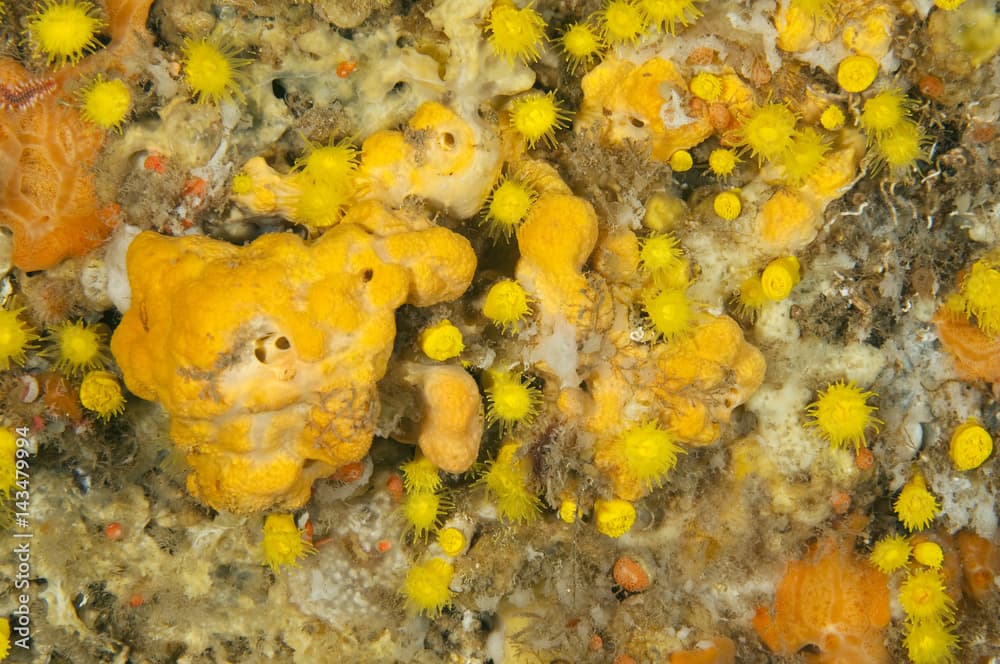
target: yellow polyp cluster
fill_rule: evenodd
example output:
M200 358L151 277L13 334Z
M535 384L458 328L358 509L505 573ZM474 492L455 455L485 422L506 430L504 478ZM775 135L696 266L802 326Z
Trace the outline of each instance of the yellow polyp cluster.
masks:
M35 342L39 337L35 332L20 316L23 308L9 310L0 308L0 371L9 369L12 364L23 365L26 359L27 352L35 348Z
M537 413L541 398L541 392L523 375L518 373L490 371L485 376L487 405L486 420L489 424L499 423L501 433L507 432L517 426L530 424Z
M831 149L829 139L811 128L805 128L799 132L792 142L791 148L780 157L780 161L786 182L793 187L799 187L815 174L826 156Z
M761 288L764 295L768 300L779 301L788 297L794 287L800 280L800 267L799 262L793 255L772 260L765 268L761 276Z
M637 515L633 504L629 501L615 498L608 500L596 500L594 506L594 521L596 529L601 533L612 538L618 538L630 531L634 525Z
M705 0L639 0L639 8L648 24L666 30L672 35L676 35L676 27L679 22L685 28L703 15L696 4Z
M708 162L709 170L717 177L724 178L732 175L736 167L741 161L735 151L727 148L717 148L710 153Z
M811 419L805 426L818 427L821 436L829 441L831 448L838 447L845 448L852 444L856 451L867 444L865 433L867 429L872 428L877 432L882 421L874 416L878 408L867 404L867 399L877 395L870 391L863 391L852 381L845 384L842 380L829 385L825 391L820 391L817 400L806 407L806 411Z
M483 224L486 228L487 235L493 238L500 238L509 239L513 233L525 218L537 197L536 192L527 184L511 178L504 178L491 193L483 213Z
M891 535L883 538L876 543L869 558L873 565L886 574L906 566L913 550L907 539L899 535Z
M297 527L292 514L270 514L265 518L263 530L263 540L262 544L264 559L274 572L278 573L282 566L296 567L300 560L316 552L312 544L304 540L304 533Z
M443 609L450 605L453 594L450 587L454 572L453 565L439 558L429 558L423 562L415 563L408 571L400 592L404 597L406 606L409 611L416 614L424 614L431 618L437 617Z
M76 62L88 51L97 48L100 44L97 38L98 33L104 24L102 20L93 15L94 5L89 2L74 0L46 0L45 5L26 17L28 39L36 55L43 56L49 65L63 66L67 64Z
M993 441L989 432L975 419L970 419L955 429L950 440L949 455L955 469L961 471L968 471L979 467L989 458L993 450Z
M756 108L744 121L739 131L740 144L746 146L759 162L775 160L781 157L793 147L797 135L795 114L784 104L773 102Z
M489 42L495 54L511 62L519 59L528 64L540 58L540 46L544 39L545 21L530 5L519 9L509 0L497 0L490 14L487 24L489 35Z
M937 498L927 489L925 480L922 474L916 473L902 489L893 506L895 513L906 529L911 532L927 528L934 520L939 510L939 504Z
M820 117L820 124L826 129L830 131L837 130L844 126L846 119L844 112L837 104L829 104L823 111Z
M421 333L419 339L419 344L422 352L431 359L438 361L444 361L457 356L464 350L463 336L460 330L448 320L446 319L424 329Z
M121 414L124 410L125 402L119 381L114 375L106 371L91 371L85 375L81 384L79 396L81 404L87 409L97 414L102 420L107 421L113 416Z
M568 61L570 73L575 72L577 67L588 65L599 57L604 45L600 35L589 23L584 22L569 25L558 40Z
M534 147L536 143L542 140L550 146L556 145L555 132L565 127L569 116L560 106L553 92L545 93L533 92L522 95L511 102L509 109L511 126L523 137L530 147Z
M93 325L78 321L67 321L48 332L49 345L44 354L53 358L56 369L67 375L78 375L106 365L108 359L105 348L106 330L102 324Z
M357 167L357 150L345 141L325 146L310 145L307 154L296 162L297 171L290 181L297 191L294 202L296 219L314 228L324 228L338 223L344 208L355 194L354 177Z
M954 632L954 601L946 589L945 576L941 568L944 556L940 545L933 541L927 540L919 543L913 548L914 557L925 568L910 571L899 586L898 601L906 615L903 643L912 664L951 664L955 662L954 651L958 642Z
M841 88L847 92L852 93L862 92L872 85L878 75L879 65L875 59L867 55L851 55L846 57L839 63L837 71L837 81Z
M251 61L236 57L236 48L227 44L219 44L204 38L195 40L191 39L185 40L182 50L182 63L187 84L192 94L199 103L218 103L234 96L242 100L243 94L240 88L243 77L240 68L246 66Z
M723 91L723 86L722 79L717 75L707 72L701 72L693 77L689 85L689 89L693 95L707 102L713 102L718 100Z
M483 315L507 332L515 332L519 329L521 322L531 313L530 300L524 289L516 280L504 279L494 284L488 292L483 305Z
M105 80L100 74L92 83L82 89L78 95L81 102L81 114L84 119L105 130L114 129L119 129L127 117L131 107L131 94L127 85L120 79Z
M537 496L528 489L527 485L531 472L530 461L518 455L520 442L506 442L499 450L495 459L487 463L481 473L478 482L483 485L496 505L498 515L505 520L513 522L528 522L537 518L541 505Z
M616 495L631 498L640 497L639 487L650 489L661 485L669 472L676 466L678 455L684 452L670 432L662 428L654 420L640 425L631 426L613 439L599 446L595 456L597 466L611 475L614 481Z
M678 288L649 293L643 298L643 307L655 334L668 342L680 338L690 331L695 317L695 312L685 290Z
M608 0L603 9L597 14L600 22L602 38L607 43L613 45L624 43L636 43L645 32L648 25L645 15L635 0Z
M976 325L989 336L1000 334L1000 270L995 255L990 254L974 262L970 269L960 283L958 294L962 309L967 316L974 317Z

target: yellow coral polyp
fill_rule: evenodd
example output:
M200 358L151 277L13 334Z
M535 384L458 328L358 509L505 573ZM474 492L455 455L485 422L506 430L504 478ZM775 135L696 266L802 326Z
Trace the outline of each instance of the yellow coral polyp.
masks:
M876 168L886 166L895 177L904 175L916 167L917 161L926 161L926 153L925 146L928 140L919 125L911 120L904 120L891 129L878 136L876 140Z
M988 335L995 335L1000 334L1000 271L995 264L992 256L988 256L973 263L971 268L962 280L959 289L962 307L966 315L974 317L977 326Z
M818 132L811 128L805 128L795 138L790 149L781 156L780 160L783 170L785 179L788 184L795 187L801 186L804 182L816 173L830 149L829 141Z
M418 491L407 495L404 501L402 509L405 518L417 538L425 538L427 534L437 529L440 524L440 519L446 509L451 505L441 494L429 492L422 492Z
M739 139L759 161L777 159L791 149L797 136L795 115L785 104L773 102L756 108L743 122L739 130Z
M510 113L511 123L515 130L525 139L530 147L542 140L552 147L556 144L555 132L565 127L568 116L558 103L553 92L546 93L534 92L520 96L510 104Z
M508 0L498 0L491 11L487 24L489 35L489 42L495 54L511 62L517 59L527 63L537 60L540 56L540 45L544 39L545 21L530 5L520 9Z
M645 311L656 335L668 341L678 339L690 331L694 320L694 311L685 291L680 289L673 289L660 291L646 296L643 303Z
M131 106L131 94L127 85L120 79L105 80L102 76L98 76L93 82L82 90L79 95L81 102L81 114L84 119L103 129L119 129L129 113Z
M831 18L835 13L835 0L790 0L790 7L793 7L816 19L821 18Z
M722 79L717 75L706 72L701 72L694 77L689 85L689 89L694 96L709 102L714 102L719 99L723 91L723 86Z
M635 508L631 502L620 499L612 499L608 500L596 500L594 506L594 513L595 527L599 532L611 538L618 538L630 531L634 524L637 516Z
M79 321L67 321L49 332L50 347L46 349L47 356L54 356L55 368L67 375L78 375L103 366L108 362L105 350L106 332L103 325L92 325Z
M642 425L633 426L623 432L609 447L608 454L614 464L630 478L649 488L661 485L669 472L676 466L678 455L683 453L683 449L677 445L675 439L670 432L662 428L655 422L648 422Z
M820 124L826 129L831 131L842 128L847 120L842 109L836 104L831 104L825 108L820 117Z
M993 452L993 441L989 432L976 420L970 419L955 429L951 437L949 448L949 455L955 469L961 471L973 470L983 464Z
M0 309L0 370L7 370L12 364L23 365L26 359L27 352L35 348L35 342L39 337L30 326L21 319L20 315L24 308L10 310L6 309Z
M448 556L455 557L459 555L464 551L467 541L465 536L462 531L457 528L451 527L442 529L438 534L437 541L443 552Z
M86 51L96 49L100 43L97 38L98 33L105 23L93 14L94 6L91 2L80 2L76 0L47 0L46 4L27 16L27 36L36 54L44 56L48 65L60 66L78 61Z
M685 172L691 169L693 165L693 158L691 154L688 150L678 150L672 154L668 162L672 170L676 172Z
M414 613L424 614L431 618L438 616L450 603L453 595L450 586L455 571L451 564L439 558L431 558L423 562L414 564L408 571L400 592L404 598L407 609Z
M907 539L899 535L890 535L878 541L874 547L869 558L873 565L886 574L906 566L913 550Z
M721 192L714 197L712 206L715 213L721 218L728 221L732 221L739 217L742 211L742 200L738 192L730 190Z
M419 339L419 344L422 351L429 358L438 361L444 361L457 356L464 350L463 336L460 330L448 320L446 319L424 329L421 333Z
M489 237L509 239L513 233L525 218L537 197L537 195L531 187L515 179L504 178L492 192L485 208L483 222Z
M928 619L907 624L907 633L903 642L907 650L907 654L912 664L955 664L954 651L957 645L957 638L948 624L939 619Z
M649 24L660 28L664 28L672 35L676 34L676 26L679 22L685 28L703 15L696 4L704 0L639 0L639 7Z
M351 199L354 192L347 181L331 179L319 179L304 171L294 175L293 182L296 193L294 197L294 216L296 220L314 228L324 228L332 226L339 222L345 207Z
M857 450L867 446L866 430L870 428L877 432L882 421L874 416L878 408L868 404L867 400L876 395L873 391L862 391L853 381L846 383L839 381L829 385L826 390L819 392L817 400L806 407L807 414L812 418L806 425L817 427L821 436L829 441L831 448L838 447L846 448L851 445Z
M488 292L483 305L483 314L494 323L498 325L505 331L517 331L521 323L529 314L531 310L529 298L523 287L516 280L506 279L493 284Z
M634 0L609 0L598 14L602 30L602 36L605 42L613 45L623 43L636 43L645 31L648 25L644 14Z
M569 65L570 72L574 72L577 67L589 64L599 56L604 44L598 32L587 22L571 24L563 33L559 40Z
M499 423L501 432L506 432L518 425L529 424L537 413L541 398L540 390L521 374L505 372L488 372L487 377L487 386L485 390L487 401L486 421L490 424Z
M939 544L930 540L917 543L913 548L913 557L919 564L935 569L942 567L944 556L943 550Z
M737 292L735 300L735 307L739 316L753 323L763 308L770 300L766 295L763 288L761 277L753 274L742 282Z
M105 371L92 371L86 374L81 384L79 396L82 405L87 409L95 413L102 419L106 421L124 411L125 401L119 381L112 373Z
M182 63L188 87L199 103L217 103L234 96L242 101L243 95L240 86L242 79L240 68L248 64L249 60L236 57L236 49L229 44L218 44L206 39L186 39L182 48Z
M718 177L722 178L727 177L733 173L736 167L741 161L734 150L723 148L717 148L710 153L708 162L709 170Z
M671 273L684 263L684 253L677 238L670 233L652 234L642 241L639 255L641 268L653 276L662 273Z
M862 112L859 118L859 125L872 137L879 136L893 129L908 118L912 103L900 89L893 88L881 91L865 101Z
M788 297L794 287L800 280L800 268L799 261L793 256L787 256L771 261L765 268L761 276L761 285L765 298L774 301L779 301Z
M899 593L899 602L909 618L916 620L938 619L949 617L953 610L953 603L946 591L940 571L935 569L922 569L909 574L901 585Z
M358 150L345 139L328 145L316 145L308 143L307 153L295 161L295 167L316 180L332 180L343 181L353 176L358 166Z
M401 468L405 490L411 493L424 492L422 493L434 492L441 487L442 483L438 467L425 456L419 455L412 460L403 464Z
M296 567L300 560L311 554L315 553L315 548L304 539L304 534L297 526L292 514L270 514L265 519L263 530L263 542L262 546L265 561L276 574L282 566Z
M478 481L485 486L491 497L495 502L498 514L503 519L514 522L528 522L536 518L540 510L540 500L527 487L531 469L529 460L518 455L520 444L516 442L509 442L502 446L494 460L487 463Z
M925 480L922 474L917 473L902 489L893 506L895 513L907 530L911 532L927 528L933 521L939 510L939 504L936 497L927 489Z

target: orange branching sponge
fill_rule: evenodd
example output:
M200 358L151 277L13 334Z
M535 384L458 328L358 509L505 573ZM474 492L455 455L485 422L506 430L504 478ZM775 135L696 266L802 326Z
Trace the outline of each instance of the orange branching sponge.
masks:
M273 508L296 509L309 498L312 482L364 457L371 443L379 410L376 382L385 374L395 335L395 309L405 303L423 306L456 299L469 286L475 267L475 255L468 240L423 218L409 230L407 221L369 210L370 216L338 224L310 246L293 234L266 234L245 248L198 236L171 238L148 232L139 235L128 249L127 264L133 300L110 344L130 391L144 399L159 401L171 416L171 435L193 469L186 486L194 496L216 509L247 513Z
M100 245L112 230L115 219L100 208L91 168L104 140L104 131L83 120L78 110L63 100L56 87L55 93L39 97L21 112L0 114L0 161L13 167L0 169L0 224L13 232L13 264L25 271L51 268L68 257L81 255ZM9 84L30 84L31 78L27 71L13 60L0 59L0 79Z
M886 576L853 551L850 543L826 539L813 546L803 560L790 562L777 590L773 612L761 606L752 620L754 628L768 647L779 655L794 656L808 646L819 649L813 654L805 654L805 661L816 664L840 662L862 662L878 664L890 661L884 642L884 629L890 621L889 596Z

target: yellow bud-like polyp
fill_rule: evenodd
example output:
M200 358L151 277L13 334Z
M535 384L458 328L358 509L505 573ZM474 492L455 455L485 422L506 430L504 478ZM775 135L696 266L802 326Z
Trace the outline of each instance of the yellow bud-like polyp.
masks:
M233 177L231 188L233 193L238 195L248 193L253 189L253 181L250 175L244 173L240 173Z
M49 355L55 355L55 367L66 375L75 375L99 368L108 361L104 346L106 333L103 325L90 325L80 321L66 321L50 332L50 340L52 344L45 352Z
M578 509L578 505L576 501L571 499L565 499L561 501L558 511L559 518L565 523L570 524L574 523L577 519Z
M706 72L701 72L692 79L689 88L693 95L705 101L714 102L718 100L722 93L723 89L722 79L717 75Z
M0 309L0 371L8 369L11 364L23 365L26 359L26 353L35 347L34 341L39 337L30 326L19 317L23 309Z
M953 611L953 602L946 592L944 582L940 571L935 569L923 569L910 574L901 585L899 593L899 602L909 618L915 620L940 619L950 617Z
M820 124L826 129L832 131L840 128L844 126L846 119L844 112L837 104L831 104L823 111L820 117Z
M600 36L588 23L577 23L568 27L560 39L561 44L568 61L570 72L575 71L576 67L587 64L597 57L603 46Z
M856 450L867 446L866 431L870 427L877 432L882 421L873 416L878 407L868 405L867 399L876 396L874 392L861 390L853 381L846 383L839 381L829 385L825 391L820 391L817 400L806 407L807 414L812 418L805 426L817 426L821 435L830 442L831 447L847 447L851 444Z
M837 81L841 88L847 92L852 93L861 92L870 87L877 77L879 67L878 62L869 56L863 55L852 55L843 59L838 66L837 73Z
M455 557L459 555L464 551L466 544L466 538L462 531L453 527L449 527L441 530L438 535L437 541L443 552L448 556Z
M315 553L314 547L303 539L303 533L297 528L292 514L271 514L266 517L263 530L263 550L265 561L277 573L281 566L297 566L298 561L308 555Z
M713 209L718 216L726 220L735 220L740 214L742 210L742 202L739 194L733 191L724 191L716 195L713 201Z
M107 80L99 76L79 94L82 103L81 114L84 119L106 130L119 128L128 114L131 106L131 96L128 86L119 79Z
M494 284L488 292L483 305L483 313L486 317L505 331L516 331L519 327L520 323L530 312L529 298L522 286L517 281L506 279Z
M73 0L46 0L45 4L26 17L28 38L36 53L45 57L47 64L59 66L78 61L85 52L97 48L100 44L97 34L104 23L91 13L95 6L89 2Z
M188 87L199 103L217 103L232 96L243 99L240 87L241 74L238 70L250 62L246 59L236 58L236 49L229 45L214 43L206 39L192 40L185 40L182 50L183 54L183 66Z
M991 454L993 449L993 442L990 433L974 419L970 420L961 425L953 432L950 442L949 455L956 470L965 471L977 468L985 462Z
M916 544L913 548L913 556L916 561L923 565L933 568L940 568L943 563L944 557L943 551L940 545L932 541L926 541Z
M770 300L779 301L788 297L794 287L800 280L800 264L796 257L788 256L771 261L764 270L761 277L761 284L764 295Z
M544 40L545 22L538 12L529 6L520 9L508 0L499 0L491 11L487 25L489 41L494 53L510 62L519 59L527 63L537 60L540 55L540 44Z
M463 336L460 330L448 320L446 319L424 329L421 333L419 339L420 348L425 355L431 359L438 361L444 361L457 356L464 350Z
M91 371L85 375L81 385L79 394L81 403L85 408L95 413L105 421L123 412L125 403L120 384L117 378L112 373L105 371Z
M723 148L717 148L710 153L708 162L709 170L715 175L719 177L726 177L732 174L737 166L741 161L734 150Z
M685 150L678 150L672 154L669 160L669 164L672 170L676 172L685 172L691 169L693 165L693 159L689 151Z
M631 502L620 499L613 499L609 500L595 500L594 511L595 526L599 532L609 537L616 538L620 537L631 530L636 518L636 511Z
M551 146L555 145L555 132L565 126L569 116L560 106L553 93L531 92L516 98L510 105L510 117L512 126L526 141L529 147L534 147L538 141L543 140Z

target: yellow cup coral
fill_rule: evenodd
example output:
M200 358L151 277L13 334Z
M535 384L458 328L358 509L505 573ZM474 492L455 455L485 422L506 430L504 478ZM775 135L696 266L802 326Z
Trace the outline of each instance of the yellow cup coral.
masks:
M517 281L506 279L493 284L488 292L483 305L483 314L490 320L501 327L505 331L517 331L522 320L528 316L531 310L529 298L523 287Z
M199 103L217 103L232 96L243 99L240 87L243 78L240 68L248 64L249 60L236 57L236 48L227 44L217 44L207 39L189 40L184 41L182 52L185 77L189 88Z
M871 562L881 571L887 574L906 566L913 550L907 539L899 535L889 535L878 541L873 548L870 558Z
M518 9L511 0L497 0L489 16L487 27L489 34L489 43L496 54L512 62L517 59L530 63L541 57L539 47L544 38L545 22L538 12L530 6Z
M86 51L94 49L100 45L96 35L103 25L102 20L93 15L94 5L89 2L74 0L46 0L45 5L26 17L28 38L36 53L44 56L48 64L62 66L68 63L78 61Z
M577 67L588 64L598 57L603 47L603 43L599 34L586 22L572 24L566 28L559 40L568 61L570 72L574 72Z
M119 129L130 111L131 105L131 94L127 85L121 79L105 80L102 76L98 76L94 81L80 92L79 97L82 103L81 114L83 118L103 129Z
M10 310L6 309L0 309L0 371L8 369L11 364L23 365L25 361L27 352L35 347L34 343L39 337L27 323L19 317L24 308Z
M282 566L297 566L299 560L315 552L315 548L305 540L303 532L299 530L291 514L271 514L266 517L264 523L262 548L265 561L276 574Z
M515 522L529 522L538 516L541 503L537 496L530 491L527 486L531 470L530 461L519 455L520 442L512 441L504 444L499 450L495 459L487 463L482 471L478 482L485 486L492 499L495 501L498 514L501 518Z
M534 147L539 140L543 140L551 146L555 145L555 132L565 126L569 116L560 106L553 92L545 93L532 92L518 97L511 103L509 108L512 127L527 141L529 147Z
M124 411L125 402L118 379L108 371L91 371L84 377L80 389L80 400L84 408L94 412L102 419L106 421Z
M432 619L450 604L453 593L449 587L454 574L454 569L451 564L439 558L431 558L421 563L416 563L409 569L400 592L404 597L407 608L412 612L425 614Z
M460 330L446 319L424 329L421 333L419 339L420 348L425 355L431 359L439 361L444 361L457 356L464 350L463 336Z
M861 92L871 86L877 76L879 68L878 62L872 57L865 55L852 55L845 58L839 63L837 71L837 79L839 86L847 92L854 93Z
M49 332L50 346L44 351L47 356L54 356L55 368L67 375L78 375L105 365L108 359L104 345L106 341L106 329L102 324L91 325L79 320L64 322Z
M608 500L595 500L594 511L595 528L601 533L612 538L618 538L630 531L636 521L636 511L631 502L619 499L612 499Z
M954 431L950 440L949 455L956 470L965 471L977 468L985 462L992 453L993 447L992 437L986 429L973 419L962 424Z
M486 394L488 405L486 419L489 424L499 423L502 434L520 424L529 424L537 413L541 397L540 390L521 374L502 372L488 372L486 376Z
M909 531L923 530L931 524L939 511L939 505L935 496L928 491L923 474L917 473L902 489L893 506L895 512L898 518Z
M812 418L805 426L818 427L821 436L829 441L831 447L846 447L853 444L855 450L868 446L865 433L870 427L877 432L882 421L872 415L877 411L877 407L868 405L867 400L876 394L870 391L863 391L852 381L845 384L842 380L829 385L826 390L819 392L817 400L806 407L807 414Z

